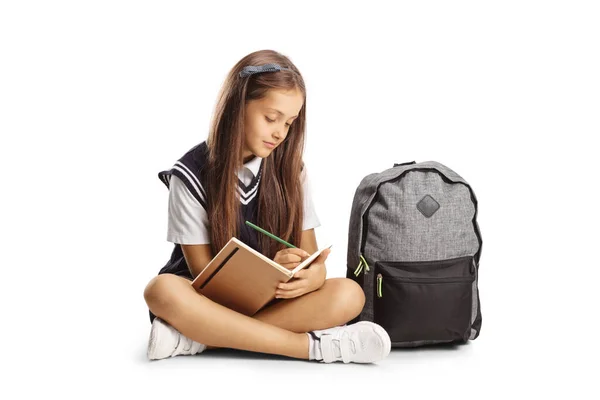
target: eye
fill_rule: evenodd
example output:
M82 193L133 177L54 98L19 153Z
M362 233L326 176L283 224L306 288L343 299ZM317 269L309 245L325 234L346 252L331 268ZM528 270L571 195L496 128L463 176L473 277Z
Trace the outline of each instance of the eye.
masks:
M269 123L272 123L276 121L277 120L273 120L269 118L266 115L265 118ZM287 123L285 124L288 128L292 125Z

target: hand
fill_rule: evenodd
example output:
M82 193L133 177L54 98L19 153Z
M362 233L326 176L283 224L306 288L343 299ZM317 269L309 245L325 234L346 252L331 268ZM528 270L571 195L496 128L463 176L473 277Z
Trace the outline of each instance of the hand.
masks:
M330 253L332 249L327 249L320 254L311 264L308 268L304 268L296 273L292 281L285 283L279 283L275 298L282 298L284 299L295 298L318 289L325 283L326 273L325 261Z
M274 261L289 270L291 270L298 266L300 263L311 255L307 252L299 248L287 248L277 252L273 260Z

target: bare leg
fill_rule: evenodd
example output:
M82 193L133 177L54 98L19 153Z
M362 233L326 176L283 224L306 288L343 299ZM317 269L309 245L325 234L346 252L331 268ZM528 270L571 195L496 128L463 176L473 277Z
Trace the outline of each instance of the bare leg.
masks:
M293 299L285 299L260 311L251 318L294 332L302 333L314 330L325 329L344 324L358 315L363 309L365 300L364 293L361 287L355 282L346 278L333 278L325 281L324 285L318 290ZM207 346L208 350L219 346Z
M346 278L333 278L326 280L323 286L318 290L293 299L286 299L258 312L253 318L290 331L299 333L323 329L345 324L359 314L364 307L365 299L363 289L355 282Z
M144 292L144 296L150 310L157 316L164 320L188 338L211 347L225 347L257 352L282 355L296 358L309 359L308 338L306 334L293 332L244 315L229 309L210 300L196 292L187 279L171 274L161 274L151 279Z

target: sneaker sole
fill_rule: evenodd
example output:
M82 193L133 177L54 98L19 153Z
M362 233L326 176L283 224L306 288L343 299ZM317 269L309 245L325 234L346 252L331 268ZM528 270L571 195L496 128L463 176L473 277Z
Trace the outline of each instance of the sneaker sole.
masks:
M391 340L388 333L384 328L377 324L373 322L367 321L359 321L354 324L361 325L367 325L371 327L378 335L381 339L383 343L383 352L380 357L378 361L388 356L391 350Z

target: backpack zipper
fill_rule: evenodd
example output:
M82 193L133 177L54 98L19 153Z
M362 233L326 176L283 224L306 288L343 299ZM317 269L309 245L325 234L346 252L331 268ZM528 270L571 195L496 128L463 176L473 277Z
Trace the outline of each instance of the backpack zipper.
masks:
M377 276L377 294L378 298L381 298L382 296L382 284L383 278L381 273L378 273Z

